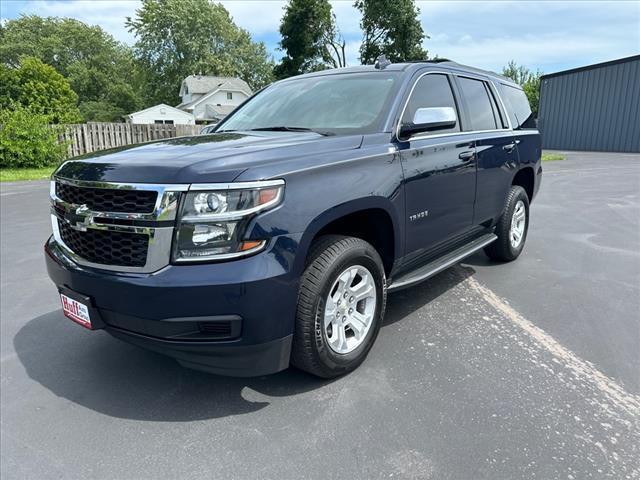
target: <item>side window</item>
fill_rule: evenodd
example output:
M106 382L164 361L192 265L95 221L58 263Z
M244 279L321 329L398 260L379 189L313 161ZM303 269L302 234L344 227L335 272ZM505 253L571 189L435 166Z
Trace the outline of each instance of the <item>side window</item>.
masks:
M535 120L529 104L528 100L524 91L518 88L504 84L500 84L501 93L511 121L512 125L514 129L535 129L536 127Z
M498 97L497 88L495 84L487 83L486 85L489 92L492 105L494 109L495 116L497 120L499 127L497 128L509 129L509 124L507 120L506 106L498 106Z
M469 130L493 130L498 128L498 122L496 118L497 113L493 104L492 99L484 81L463 77L458 77L461 92L466 102L471 124Z
M458 111L449 80L446 74L427 74L418 80L408 102L401 121L404 123L408 123L412 122L417 108L438 107L452 107L459 118ZM455 126L447 129L442 129L432 132L426 132L423 134L437 134L455 132L460 131L459 119Z

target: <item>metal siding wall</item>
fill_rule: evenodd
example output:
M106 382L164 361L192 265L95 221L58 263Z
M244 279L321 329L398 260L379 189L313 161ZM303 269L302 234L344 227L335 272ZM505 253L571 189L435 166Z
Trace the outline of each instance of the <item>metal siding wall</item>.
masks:
M628 132L626 141L631 147L625 151L640 152L640 61L631 63L631 68L630 79L632 92L630 102L630 118L628 126Z
M640 152L640 60L634 59L630 61L560 75L544 79L541 86L539 122L544 148L553 149L633 152Z

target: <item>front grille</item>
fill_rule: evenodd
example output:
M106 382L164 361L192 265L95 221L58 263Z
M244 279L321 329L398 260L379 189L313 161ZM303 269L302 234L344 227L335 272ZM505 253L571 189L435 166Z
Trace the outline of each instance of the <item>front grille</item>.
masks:
M130 267L143 267L146 263L149 240L149 235L106 230L87 229L87 231L78 231L72 228L65 221L58 219L58 225L61 239L68 248L84 259L92 263Z
M107 189L100 188L82 187L56 182L55 188L57 197L69 203L77 205L86 205L90 210L98 212L133 213L153 213L157 198L157 192L149 190Z

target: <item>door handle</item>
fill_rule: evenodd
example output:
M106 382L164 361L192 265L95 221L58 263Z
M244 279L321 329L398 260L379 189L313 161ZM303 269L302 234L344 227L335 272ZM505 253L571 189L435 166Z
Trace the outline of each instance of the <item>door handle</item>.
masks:
M469 161L473 159L475 155L475 152L473 151L464 151L459 154L459 159L466 162L467 161Z
M503 150L509 153L510 153L515 149L516 145L515 141L514 143L505 144L502 148L503 148Z

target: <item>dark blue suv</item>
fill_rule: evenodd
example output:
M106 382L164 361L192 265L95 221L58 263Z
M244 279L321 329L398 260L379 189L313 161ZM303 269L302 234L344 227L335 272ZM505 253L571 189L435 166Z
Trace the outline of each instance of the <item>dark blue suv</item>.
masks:
M529 206L541 183L541 142L525 94L516 84L495 74L446 61L393 64L383 61L375 65L324 71L280 81L258 92L208 134L167 140L105 151L67 161L54 174L51 185L53 235L45 246L48 272L60 292L65 315L89 329L104 329L115 337L174 357L185 366L216 373L242 376L270 374L292 365L322 377L338 376L356 368L365 358L380 330L388 291L413 285L439 272L481 248L497 261L513 261L522 251L528 230Z

